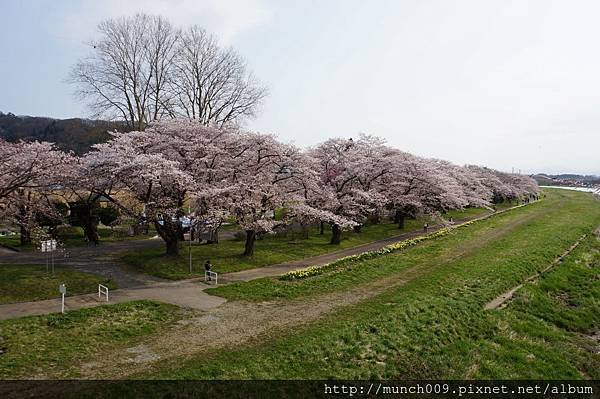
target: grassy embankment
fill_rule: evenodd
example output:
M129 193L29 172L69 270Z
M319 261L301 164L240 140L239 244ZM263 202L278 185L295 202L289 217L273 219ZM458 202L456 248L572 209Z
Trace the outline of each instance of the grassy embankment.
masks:
M100 283L112 289L116 288L116 283L106 277L74 270L60 266L55 266L55 274L47 274L45 265L7 265L0 265L0 304L18 302L41 300L59 297L58 286L63 283L67 286L67 296L96 292Z
M269 235L256 242L255 256L249 257L243 257L244 241L222 240L216 245L192 245L192 256L194 260L194 272L189 274L189 260L187 243L182 245L180 258L164 257L164 248L152 248L125 254L122 258L125 264L137 271L163 278L176 280L200 276L204 274L202 265L208 258L214 266L213 270L220 273L226 273L254 268L296 260L349 248L412 231L420 230L426 220L431 224L435 222L428 219L406 219L405 228L401 230L394 224L389 222L364 226L361 233L344 232L341 244L336 246L329 244L330 234L330 229L326 228L325 233L321 236L315 228L311 229L308 239L300 238L300 234L290 234L286 236ZM446 219L451 216L456 220L472 217L485 214L487 210L480 208L469 208L462 211L452 211L445 215ZM508 203L499 205L499 209L510 206Z
M0 321L0 379L17 378L30 378L34 375L44 375L50 367L55 372L62 369L70 369L72 364L82 361L97 352L123 346L133 345L144 337L156 332L180 318L182 311L175 306L147 301L137 301L114 305L108 305L56 314L28 317L11 320ZM77 378L77 372L66 374L64 378Z
M160 378L337 378L448 377L497 378L580 377L584 373L597 379L598 358L586 351L589 344L580 334L591 334L600 324L597 299L598 282L593 278L598 270L600 243L590 240L555 270L572 264L556 281L526 298L523 314L509 314L531 287L527 285L506 310L483 311L485 303L544 267L583 233L600 223L600 210L597 201L580 194L552 193L546 200L460 229L444 237L424 242L407 250L356 263L353 267L284 284L302 287L283 297L317 297L327 291L345 292L348 287L369 289L369 282L398 278L387 291L357 305L326 315L318 322L281 331L271 331L268 337L258 336L249 344L193 355L186 361L164 359L152 372L139 377ZM65 376L77 376L77 368L72 366L100 354L105 350L135 345L149 334L157 334L180 316L173 308L144 302L152 309L145 315L129 308L133 303L69 312L64 316L56 315L25 318L0 322L0 345L5 352L0 358L0 377L24 376L42 373L45 366L65 367ZM238 294L245 291L249 300L276 299L283 296L278 293L268 294L259 286L242 284ZM562 307L566 303L579 305L577 317ZM73 336L63 340L65 331ZM551 281L548 273L542 281ZM63 316L70 322L59 322Z
M600 204L588 194L550 191L547 200L469 226L439 239L424 242L408 250L357 263L352 267L330 275L320 275L309 279L284 283L298 288L288 289L286 297L311 296L395 274L403 281L368 300L329 315L316 323L271 335L263 341L259 336L252 344L223 351L203 353L185 362L166 362L144 377L197 379L298 378L386 379L391 378L525 378L538 379L600 378L600 359L598 343L589 338L600 330L600 279L600 241L591 235L576 251L536 282L526 284L505 309L483 310L486 303L544 268L583 234L589 233L600 224ZM280 292L267 293L262 285L240 284L234 296L240 298L243 291L251 301L282 297ZM228 286L216 292L227 293Z

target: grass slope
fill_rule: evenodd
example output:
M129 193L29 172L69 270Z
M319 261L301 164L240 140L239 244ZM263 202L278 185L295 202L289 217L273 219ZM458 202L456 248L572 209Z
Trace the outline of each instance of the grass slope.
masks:
M55 314L0 321L0 379L17 378L29 378L33 375L43 375L48 368L68 369L72 362L84 360L91 354L102 350L135 343L142 337L158 331L162 327L172 323L179 317L179 312L175 306L147 301L138 301L114 305L108 305L72 311L62 314ZM70 373L64 374L64 378L76 378L77 374Z
M47 274L45 265L6 265L0 265L0 304L7 303L41 300L59 297L58 286L63 283L67 286L67 296L96 292L100 283L112 289L117 288L116 283L108 278L89 273L77 271L61 266L55 266L55 274Z
M121 259L130 267L140 272L163 278L176 280L199 276L203 276L203 263L209 258L214 266L213 270L220 273L233 272L296 260L353 247L408 232L422 229L425 219L407 220L404 229L400 230L392 223L386 223L364 226L361 233L345 232L341 244L334 246L329 244L330 231L327 227L324 235L319 235L317 229L311 229L309 239L301 239L294 235L284 236L267 236L256 242L256 248L254 257L241 256L244 250L244 241L223 240L217 245L192 245L192 257L194 261L194 272L189 274L189 249L186 244L182 246L180 258L164 257L164 248L154 248L125 254ZM463 211L451 211L444 217L452 217L457 220L463 218L472 217L486 213L486 209L476 208L470 208Z
M332 276L317 276L314 281L300 281L293 284L322 284L312 295L322 290L338 289L318 280L335 280L341 283L362 270L401 274L410 266L427 268L424 273L369 300L330 315L314 324L298 328L292 332L274 334L266 340L256 339L253 344L216 353L202 353L185 362L170 362L146 377L160 378L213 379L341 378L347 379L430 378L599 378L600 356L591 350L592 341L581 334L591 335L600 328L600 313L598 309L598 279L600 242L594 237L544 277L539 284L527 284L506 310L483 311L484 304L543 268L582 234L591 232L600 222L600 205L591 196L578 193L550 191L545 201L466 228L458 235L447 236L411 249L405 253L388 255L362 262L357 267Z

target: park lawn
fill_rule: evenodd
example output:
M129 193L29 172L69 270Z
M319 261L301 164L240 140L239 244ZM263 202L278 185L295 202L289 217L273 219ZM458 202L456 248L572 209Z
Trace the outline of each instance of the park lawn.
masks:
M370 299L325 316L320 321L285 332L271 334L267 339L217 352L201 353L184 362L172 361L161 364L144 377L162 379L331 379L449 379L482 378L560 379L599 378L600 356L590 350L595 344L585 336L597 332L600 327L600 314L598 307L598 279L600 242L594 237L590 238L568 258L542 277L541 283L529 283L505 309L483 310L486 303L544 268L584 233L589 233L600 224L600 203L589 195L573 192L559 193L552 191L546 200L463 228L461 232L423 243L402 253L389 254L358 263L356 267L331 276L318 276L314 279L342 280L357 269L375 270L387 267L389 273L397 263L400 272L407 266L401 264L406 253L418 252L431 245L443 244L440 249L427 248L428 255L437 259L423 274ZM300 281L299 284L315 284L319 281Z
M217 244L210 245L196 244L191 246L193 265L193 272L189 274L189 248L188 243L183 243L180 250L180 256L176 258L164 256L164 248L153 248L124 254L121 259L125 264L136 271L163 278L175 280L203 276L203 264L206 260L210 260L213 266L213 270L219 273L226 273L255 268L306 258L340 250L364 244L405 233L422 229L425 221L431 224L436 223L429 219L406 219L404 229L398 229L396 225L389 222L364 226L361 233L344 232L341 244L336 246L329 244L330 236L330 229L326 227L324 235L320 235L316 228L311 229L308 239L300 238L300 234L276 235L268 235L256 242L255 253L253 257L246 257L242 255L244 248L244 241L230 240L222 240ZM453 216L455 220L483 215L489 211L481 208L469 208L462 211L452 211L443 217Z
M14 234L16 235L4 236L0 237L0 245L10 248L18 250L32 250L36 247L35 246L34 244L24 245L26 246L21 246L20 241L20 235L18 234Z
M58 298L60 295L58 289L59 285L63 283L67 286L67 296L97 292L99 283L105 285L112 289L117 288L116 283L106 277L74 270L63 266L55 266L55 274L46 273L46 265L24 265L2 264L0 268L0 304Z
M29 379L36 375L44 375L49 368L56 370L65 370L62 378L77 378L77 371L70 370L72 364L89 358L91 354L121 346L132 345L145 336L152 334L169 325L181 317L181 311L176 306L148 301L135 301L113 305L107 305L41 316L36 316L0 321L0 348L3 352L0 358L0 379L24 378Z
M99 244L132 240L138 240L151 238L156 232L151 228L148 235L138 235L130 236L122 229L115 228L114 230L105 227L97 228L100 239ZM90 245L85 239L82 227L70 227L60 227L58 233L58 239L61 244L67 247ZM20 251L29 251L37 249L36 244L30 244L23 246L20 243L20 235L16 234L11 236L0 237L0 245L2 245Z
M150 238L156 234L153 228L149 229L149 235L137 235L129 236L127 233L127 229L119 228L112 229L105 227L98 227L98 234L100 238L100 246L103 243L118 242L122 241L146 239ZM62 227L59 232L59 240L66 246L79 246L88 245L88 243L85 239L84 233L82 227Z

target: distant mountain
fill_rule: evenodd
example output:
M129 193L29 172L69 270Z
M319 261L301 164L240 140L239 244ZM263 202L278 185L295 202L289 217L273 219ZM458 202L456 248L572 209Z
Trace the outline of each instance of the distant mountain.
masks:
M600 185L600 177L592 175L564 174L553 175L549 174L537 174L532 176L536 180L539 185L573 186L591 186Z
M533 175L532 178L534 178L538 184L539 185L556 185L557 182L554 179L547 175L543 174L536 174L538 175Z
M56 119L44 117L18 116L10 113L0 112L0 137L8 141L15 142L20 140L29 141L35 140L52 142L65 151L71 150L78 154L88 151L93 144L105 142L110 138L108 131L123 130L123 126L118 123L99 120L92 120L76 118L70 119Z
M596 183L600 181L600 176L590 175L566 174L560 174L558 175L548 175L551 177L557 179L566 179L575 180L583 182L596 182Z

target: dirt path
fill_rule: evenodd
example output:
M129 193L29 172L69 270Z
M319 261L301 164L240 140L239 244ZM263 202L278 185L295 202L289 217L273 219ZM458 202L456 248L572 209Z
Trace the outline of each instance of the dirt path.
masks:
M206 310L215 308L227 301L223 298L210 295L202 291L209 286L201 283L199 279L160 283L133 288L113 290L109 292L109 304L114 304L138 300L148 299L176 305L181 307L199 310ZM46 300L6 304L0 305L0 320L4 320L21 317L47 314L61 312L61 300L57 298ZM96 293L66 297L65 302L65 310L67 311L98 306L107 304L104 297L100 298Z
M116 280L122 288L111 291L109 299L111 304L141 299L150 299L198 310L208 310L221 305L227 300L209 295L202 291L209 286L201 283L202 279L197 278L172 282L141 274L135 274L125 271L113 262L110 256L104 261L97 257L95 261L81 262L80 260L90 249L79 251L75 260L70 257L67 264L78 270L106 275ZM278 276L288 272L310 266L321 265L348 256L382 248L387 245L422 235L421 231L415 231L395 236L343 250L295 261L232 273L224 274L218 277L220 283L227 283L252 280L256 278ZM61 304L58 298L40 301L26 302L0 305L0 320L29 316L54 313L60 310ZM70 310L97 306L107 303L100 300L95 293L68 297L65 302L65 309ZM488 215L462 219L457 222L486 218ZM429 229L430 233L442 229L444 225L436 225ZM143 246L148 244L143 242L136 242L135 245ZM120 243L119 247L126 247L125 243Z
M130 377L150 371L159 364L172 361L183 362L187 359L204 351L239 345L255 341L261 341L287 330L301 327L340 309L354 305L426 275L450 262L478 251L482 247L507 234L546 211L541 209L538 211L495 229L490 229L465 245L460 245L426 262L386 277L345 290L292 300L274 301L258 303L236 302L227 302L218 307L202 312L196 311L173 327L144 341L143 345L137 345L127 349L119 348L95 357L92 361L76 366L81 378L113 379ZM59 374L39 376L48 378L65 377Z
M0 245L0 256L7 256L15 254L18 251L15 251L9 248Z
M547 272L562 261L564 257L568 256L572 252L587 238L587 234L583 234L579 239L562 254L560 255L545 268L537 273L525 279L523 283L518 285L503 293L486 304L483 309L487 310L496 309L504 306L507 302L511 300L514 295L524 284L538 279L542 275ZM600 226L594 233L596 236L600 236Z

